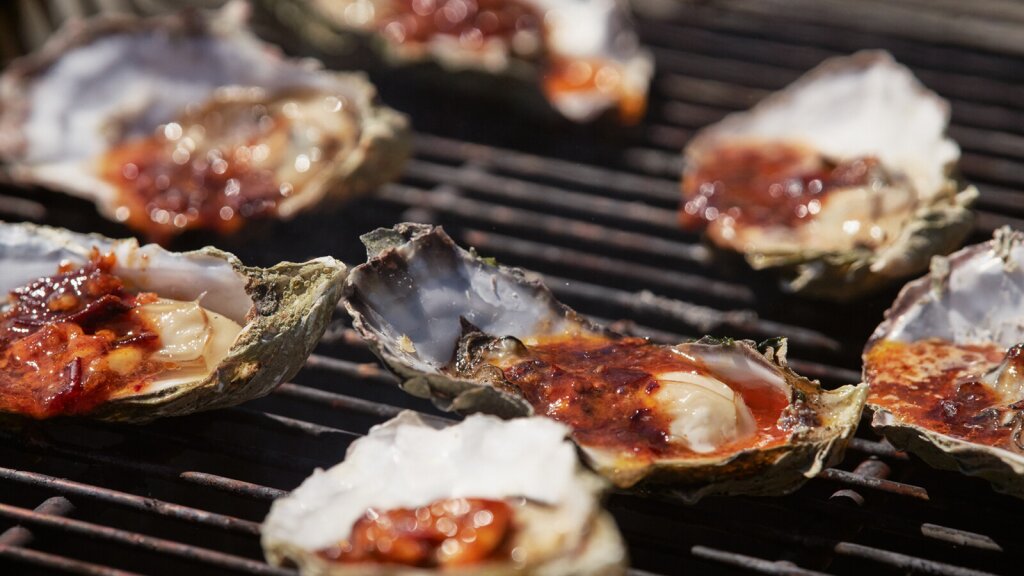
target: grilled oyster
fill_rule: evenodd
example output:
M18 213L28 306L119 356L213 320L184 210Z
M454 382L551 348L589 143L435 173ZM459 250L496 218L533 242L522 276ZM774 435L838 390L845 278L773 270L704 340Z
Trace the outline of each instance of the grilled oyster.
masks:
M625 547L611 517L597 502L606 484L580 465L573 445L565 440L568 429L548 419L535 418L506 421L478 414L448 428L431 426L413 412L404 412L350 445L345 461L326 471L318 470L290 495L275 502L262 528L262 545L270 564L297 563L303 575L425 574L433 567L447 574L511 574L609 576L625 573Z
M592 467L621 487L629 487L641 481L673 483L679 494L692 500L711 493L779 494L793 489L839 457L858 422L867 387L846 386L829 392L786 367L784 338L755 347L752 342L708 339L672 346L659 346L642 339L623 337L588 321L555 300L548 290L521 270L497 266L457 247L440 228L409 223L365 235L370 260L350 271L342 299L358 331L384 363L400 377L402 388L415 395L432 398L441 409L469 412L481 411L506 416L542 414L568 424Z
M232 3L213 15L195 12L146 19L123 16L96 17L82 25L66 25L41 51L13 62L0 78L0 156L16 181L47 186L94 201L104 216L124 223L155 240L165 240L191 227L232 232L248 218L270 217L288 218L325 200L343 200L395 177L408 153L406 118L375 103L375 89L363 76L322 71L314 62L285 59L271 46L259 41L245 26L247 5Z
M1024 244L1024 233L1002 229L988 242L968 247L933 264L931 274L906 285L864 349L864 379L870 386L869 406L873 413L872 425L896 446L914 452L931 465L985 478L998 490L1024 498L1024 375Z
M948 103L922 86L911 73L884 52L865 52L826 61L784 90L765 99L749 111L737 113L698 133L686 148L681 221L685 228L706 229L706 236L718 247L742 254L755 269L777 269L783 276L786 290L839 299L851 298L898 278L922 272L933 254L944 254L956 248L969 233L972 220L968 207L978 193L971 187L961 191L951 175L959 158L959 147L944 134L948 123Z
M280 16L313 40L335 36L328 31L318 34L310 30L328 21L336 33L369 37L391 62L404 63L432 60L453 71L470 70L523 78L541 89L551 106L568 119L581 123L592 120L608 110L616 111L627 124L637 122L645 112L648 87L653 71L653 58L641 48L631 27L626 2L614 0L292 0L301 10L289 10L276 3Z
M135 240L116 240L26 224L0 224L0 291L11 294L8 303L0 308L0 412L42 418L60 415L84 415L102 420L136 422L234 405L265 394L298 370L322 334L338 300L346 267L332 258L322 258L301 264L283 263L268 269L245 267L233 256L212 248L186 253L171 253L155 245L139 246Z

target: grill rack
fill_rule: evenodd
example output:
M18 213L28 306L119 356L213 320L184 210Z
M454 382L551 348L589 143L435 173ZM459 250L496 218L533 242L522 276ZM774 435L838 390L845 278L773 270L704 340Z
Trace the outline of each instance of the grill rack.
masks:
M387 186L374 198L356 202L339 218L308 216L289 224L275 224L224 245L254 264L331 253L353 263L362 260L356 234L404 219L442 223L457 240L510 264L539 270L559 298L596 319L634 318L618 326L667 343L707 333L755 338L790 335L794 368L831 386L859 380L859 350L895 291L841 308L779 294L771 277L713 264L696 236L677 230L679 150L696 129L786 84L825 57L865 47L885 47L954 104L952 134L963 146L962 173L980 188L976 242L1004 223L1024 229L1024 204L1018 191L1024 178L1023 44L1005 31L1024 24L1024 15L1008 1L975 2L966 18L952 2L933 1L915 25L906 25L907 6L803 0L727 1L677 4L672 14L639 18L640 35L654 50L659 69L647 122L624 131L511 122L494 129L494 106L445 96L448 106L420 102L431 87L413 95L400 78L375 78L386 101L412 113L419 129L414 157L400 183ZM84 574L295 574L261 562L257 527L272 500L298 484L314 467L334 464L352 440L405 407L443 418L431 405L399 392L340 314L301 374L266 398L236 408L132 427L72 421L29 423L0 430L0 572L18 574L65 572ZM681 506L668 494L653 498L615 492L607 502L629 543L635 574L859 574L868 570L959 576L1016 572L1024 556L1017 543L1023 502L994 494L985 482L931 469L875 437L864 423L844 462L782 498L710 498L694 506ZM123 235L123 231L96 219L90 206L47 193L0 189L0 216Z

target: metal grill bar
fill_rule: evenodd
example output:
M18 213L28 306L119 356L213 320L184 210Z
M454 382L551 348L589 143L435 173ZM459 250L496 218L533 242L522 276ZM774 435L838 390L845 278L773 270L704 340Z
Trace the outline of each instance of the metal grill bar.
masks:
M245 573L272 576L295 576L295 571L276 568L261 562L177 542L63 517L56 515L38 512L0 503L0 517L4 517L39 528L60 530L83 537L110 541L125 546L138 548L179 558L183 560L205 563L225 569Z
M109 568L104 566L25 548L0 544L0 558L6 558L16 560L22 563L31 564L41 567L49 568L62 573L71 573L92 576L143 576L138 573Z
M115 505L121 506L234 532L254 536L259 534L259 527L257 523L189 507L177 505L152 498L146 498L126 493L36 473L0 468L0 480L6 480L55 491L68 496L80 496ZM61 510L52 507L35 509L39 513L51 515L66 515L69 510ZM6 534L0 537L0 544L23 545L12 540Z

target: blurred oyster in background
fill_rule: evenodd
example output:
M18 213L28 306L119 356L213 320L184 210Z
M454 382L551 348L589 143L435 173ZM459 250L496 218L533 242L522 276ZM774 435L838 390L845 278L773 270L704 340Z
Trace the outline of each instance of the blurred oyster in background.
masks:
M609 110L616 111L623 122L635 123L645 112L648 87L653 71L653 59L641 46L631 26L627 4L618 0L291 0L269 3L280 19L329 52L338 36L354 35L369 38L393 64L432 60L451 71L472 70L519 77L540 88L551 105L564 116L576 122L590 121Z
M788 291L845 300L925 269L932 255L953 251L968 235L973 219L968 207L978 193L971 186L962 191L953 176L961 151L945 134L949 116L949 104L922 86L909 70L894 61L888 53L868 51L828 60L785 89L766 98L750 110L733 114L698 133L686 147L680 220L685 229L704 230L707 238L718 247L742 254L753 268L778 270Z
M246 27L248 5L234 1L215 13L193 11L149 18L115 15L70 22L37 52L11 63L0 77L0 156L14 181L50 187L94 201L103 215L125 224L159 242L193 227L232 233L250 218L288 218L326 200L339 201L364 192L396 176L408 153L406 118L376 103L376 90L360 75L325 72L314 61L286 59L274 47L258 40Z

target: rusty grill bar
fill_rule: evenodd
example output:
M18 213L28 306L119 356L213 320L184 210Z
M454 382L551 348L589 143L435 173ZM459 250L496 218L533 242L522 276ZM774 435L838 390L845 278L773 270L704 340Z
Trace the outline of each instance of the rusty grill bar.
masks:
M754 338L788 334L794 368L831 386L859 380L859 349L896 291L840 308L781 295L770 277L714 264L697 237L677 229L679 150L696 129L779 88L825 57L865 47L886 47L953 103L952 134L963 146L963 175L980 188L976 242L1004 223L1024 229L1024 52L1024 11L1005 0L982 0L965 16L956 2L912 0L893 7L881 1L721 1L676 4L668 15L639 17L640 34L656 54L658 69L647 123L627 130L541 125L495 117L494 106L447 95L444 106L390 74L376 79L386 100L412 113L420 131L405 177L337 216L309 216L291 224L273 224L224 246L254 264L331 253L353 263L363 257L355 236L372 227L406 219L442 223L456 239L500 260L539 271L560 299L603 321L631 318L617 327L664 342L708 334ZM405 407L444 419L434 408L397 390L340 313L302 373L267 397L242 407L133 427L70 421L19 424L0 429L0 572L7 574L296 574L262 563L257 529L272 500L293 488L316 467L334 465L352 440ZM865 422L843 461L791 495L779 498L713 498L685 507L668 494L647 497L615 492L607 502L630 545L634 576L681 574L929 574L955 576L1018 573L1024 559L1019 529L1024 503L994 494L985 482L931 469L872 435ZM0 218L30 220L123 236L123 231L97 219L89 206L51 194L0 184Z

